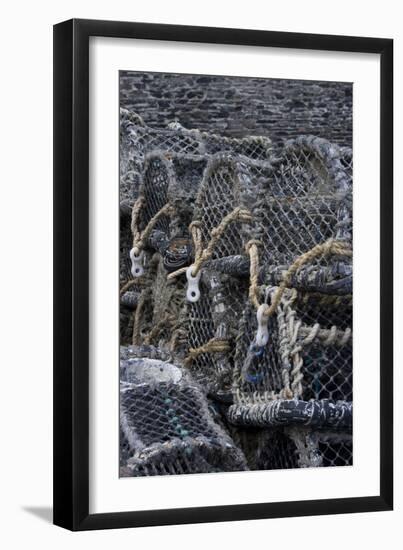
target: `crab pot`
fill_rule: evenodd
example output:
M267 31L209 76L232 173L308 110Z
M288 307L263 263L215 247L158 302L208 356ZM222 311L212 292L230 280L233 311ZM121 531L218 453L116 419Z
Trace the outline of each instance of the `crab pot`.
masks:
M157 220L150 238L145 247L145 273L121 298L121 330L122 342L130 342L133 329L133 318L137 315L140 320L139 332L135 338L136 343L141 343L151 332L154 323L161 319L153 313L154 305L159 303L160 299L155 300L155 293L161 290L165 292L165 296L172 296L172 286L164 285L160 276L159 285L155 279L156 271L153 267L153 251L158 251L163 255L165 264L171 270L188 262L190 253L189 239L184 243L179 243L177 239L170 239L172 221L168 215L164 215ZM143 230L151 220L169 200L168 194L170 185L176 187L176 175L172 162L162 152L153 152L145 157L140 195L144 198L144 205L140 212L139 229ZM131 231L131 208L123 205L121 219L120 242L121 243L120 268L121 286L126 282L132 279L129 253L133 243L133 237ZM142 304L142 312L136 312L139 303ZM162 309L157 307L157 313ZM170 329L167 325L165 332ZM179 289L184 286L179 284ZM181 177L184 177L182 169ZM199 174L201 170L198 165Z
M228 226L215 247L212 259L220 259L237 255L246 255L245 244L256 234L256 228L260 223L260 204L266 192L265 184L271 172L271 165L267 162L254 162L247 159L241 160L224 153L213 155L209 160L197 196L193 221L199 222L203 241L206 245L210 241L213 230L219 226L223 219L237 208L241 207L251 213L252 221L245 223L235 221Z
M214 420L203 392L183 369L165 360L152 357L165 355L150 346L148 354L145 347L132 349L122 353L120 401L121 405L121 446L122 450L121 469L121 476L139 476L243 470L247 469L245 458L232 440Z
M287 289L275 313L268 321L269 342L265 347L257 347L254 341L257 330L256 310L250 305L247 306L239 326L233 383L233 391L235 404L230 416L239 424L243 420L248 424L261 425L292 424L293 413L295 424L300 423L297 419L299 412L312 420L317 416L326 425L329 414L319 402L324 399L332 403L343 402L347 405L352 402L352 342L351 331L352 319L351 296L336 297L304 295ZM279 415L272 401L292 398L305 403L313 400L317 402L318 413L314 416L309 403L305 411L303 403L291 413L291 408ZM272 296L275 290L270 288L267 295ZM247 409L255 406L253 414Z
M166 154L206 157L220 152L225 152L255 160L264 161L270 159L271 143L269 138L261 136L253 136L240 139L227 137L201 132L197 130L188 130L175 123L164 129L158 129L147 127L139 115L121 108L120 113L120 143L122 153L120 167L121 199L132 199L136 197L141 186L144 160L148 154L157 151Z
M262 221L259 238L263 244L262 255L262 262L272 268L278 266L289 266L299 256L331 238L351 243L352 231L352 183L348 152L320 138L304 136L287 142L282 155L273 162L273 171L265 201L262 206ZM328 260L321 258L319 265L328 265Z
M192 250L191 239L188 228L193 216L194 203L207 161L205 157L188 155L184 153L166 153L159 151L155 151L146 155L143 177L143 183L140 193L144 198L142 229L168 202L173 208L173 213L169 216L164 214L156 223L146 245L163 255L165 268L170 272L189 264Z
M212 339L225 340L230 348L226 351L206 351L193 358L189 366L196 379L203 383L211 394L220 399L226 400L231 398L232 373L234 365L238 320L244 307L248 289L248 260L244 246L251 237L251 229L237 219L227 226L216 243L211 258L201 267L200 296L197 302L188 302L185 306L186 326L189 348L196 349L206 345ZM252 212L254 204L260 195L257 191L259 185L258 180L254 179L256 163L239 162L227 155L219 154L209 159L199 190L196 202L194 221L199 222L203 250L207 247L214 232L226 216L240 206Z

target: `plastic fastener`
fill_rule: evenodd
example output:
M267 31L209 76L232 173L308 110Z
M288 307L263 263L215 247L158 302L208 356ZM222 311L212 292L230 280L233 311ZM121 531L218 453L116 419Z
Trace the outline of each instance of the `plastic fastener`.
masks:
M132 265L131 270L132 275L135 279L143 275L144 271L143 263L144 257L144 252L142 251L136 254L136 248L132 248L130 251L130 257Z
M186 295L187 300L190 302L196 302L199 300L200 296L199 283L201 275L201 270L194 277L192 274L193 266L187 267L186 274L188 285Z
M258 330L257 330L255 342L257 346L262 347L267 345L269 339L268 324L268 318L265 314L265 310L267 307L266 303L259 306L257 312L257 316Z

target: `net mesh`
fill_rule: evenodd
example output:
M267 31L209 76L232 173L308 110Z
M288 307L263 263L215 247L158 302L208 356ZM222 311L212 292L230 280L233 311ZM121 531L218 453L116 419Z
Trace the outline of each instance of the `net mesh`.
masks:
M352 436L349 434L343 434L343 436L336 437L332 434L328 437L319 437L318 444L319 452L322 458L322 465L326 467L333 466L349 466L353 464L353 447Z
M299 431L292 428L288 430L289 435L295 443L298 449L298 461L300 467L312 467L351 466L353 463L353 446L351 433L329 432L322 431L318 432L303 429Z

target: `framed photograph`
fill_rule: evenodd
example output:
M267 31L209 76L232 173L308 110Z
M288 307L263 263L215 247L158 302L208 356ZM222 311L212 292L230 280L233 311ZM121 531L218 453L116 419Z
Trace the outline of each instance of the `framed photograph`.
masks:
M393 41L385 39L71 19L54 26L54 524L73 530L80 530L392 510L393 477L392 285Z

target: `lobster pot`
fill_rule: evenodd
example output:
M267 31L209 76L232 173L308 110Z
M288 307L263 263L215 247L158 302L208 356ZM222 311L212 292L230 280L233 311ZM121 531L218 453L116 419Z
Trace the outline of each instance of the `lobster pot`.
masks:
M255 235L257 226L261 224L259 206L266 192L264 184L271 172L271 165L267 163L243 161L224 154L217 154L209 159L198 193L193 221L199 222L202 235L202 240L205 245L210 241L214 229L218 227L225 217L239 207L251 213L251 220L245 224L236 220L228 225L214 249L212 259L221 259L237 255L245 255L244 247L247 241Z
M242 452L238 450L232 440L213 419L203 392L187 373L177 366L165 360L152 357L163 357L163 354L154 348L132 348L121 353L121 387L120 392L121 414L121 476L140 476L244 470L248 468Z
M260 136L237 139L201 132L197 130L188 130L177 123L169 124L167 128L158 129L148 127L137 113L121 108L120 113L120 145L121 149L120 174L120 184L121 200L132 200L137 197L141 185L145 159L148 154L158 151L163 154L176 155L182 155L201 158L221 152L225 152L261 161L270 159L271 143L269 138Z
M145 158L147 154L156 150L166 153L181 153L197 155L204 154L205 150L198 135L190 133L185 130L161 129L148 128L139 114L120 108L120 145L121 149L120 176L120 186L121 200L127 199L131 200L137 197L141 184Z
M202 159L190 160L185 155L178 158L157 151L146 155L140 194L143 199L138 221L138 230L141 232L169 201L177 210L175 216L164 215L157 217L149 237L144 244L145 265L144 275L138 278L121 300L122 329L125 333L122 342L131 341L128 335L133 334L133 341L138 344L162 337L165 344L170 332L176 332L179 327L177 306L179 294L183 298L185 292L183 281L169 283L166 279L168 272L178 269L189 262L191 247L187 227L192 215L192 199L196 194L197 186L201 179L206 161ZM133 241L130 226L130 216L124 208L125 215L121 223L121 274L122 284L132 278L130 271L131 265L129 254ZM133 319L128 318L130 309L134 310ZM158 257L153 257L153 251L158 251ZM158 281L154 278L158 272Z
M232 389L232 373L234 364L238 319L244 307L248 289L249 262L245 250L245 243L250 240L253 229L253 214L247 224L236 218L225 227L212 250L211 256L201 269L200 296L197 302L188 302L185 307L187 336L190 349L197 350L206 346L212 340L226 343L226 349L208 350L190 358L190 367L195 377L215 396L225 399L230 398ZM259 185L254 168L247 163L241 163L226 155L217 155L209 159L197 197L194 221L198 223L200 231L202 248L206 248L225 217L232 214L236 208L240 207L249 212L253 212L254 204L257 200Z
M142 181L144 160L147 154L156 151L164 153L194 156L207 156L222 152L234 155L238 157L244 157L250 160L267 161L271 159L271 140L265 136L250 136L243 138L230 138L193 129L186 129L178 123L170 123L167 128L156 129L148 127L137 113L120 108L120 133L121 161L120 166L121 200L136 198Z
M351 243L352 231L351 221L352 203L352 183L350 166L351 158L348 152L320 138L309 136L303 136L286 143L282 155L273 162L273 170L269 188L263 207L262 220L258 237L262 244L262 264L265 264L265 270L269 275L273 270L286 269L299 256L330 239ZM329 265L329 259L321 258L315 262L322 267Z
M131 229L131 207L132 201L123 201L121 205L120 228L120 289L128 282L133 281L129 289L121 295L120 324L121 343L128 343L132 341L140 343L145 333L149 332L152 321L152 288L155 272L155 262L153 258L153 251L148 247L143 251L144 257L143 263L144 271L143 275L133 280L131 269L130 251L133 245L133 237ZM163 160L150 158L145 162L140 193L144 200L139 222L139 230L143 230L155 214L166 204L169 180L169 175ZM169 230L169 217L161 216L156 223L155 230L160 230L163 234Z
M163 258L159 253L155 253L146 264L145 273L133 287L139 292L133 308L132 320L126 328L130 335L129 341L137 345L146 344L156 344L163 349L175 350L180 354L180 349L183 349L183 343L184 323L182 311L183 307L183 297L185 293L185 284L183 280L168 280ZM127 294L135 292L130 290L121 299L121 303L127 298ZM121 311L125 309L121 307Z
M202 179L207 160L203 157L197 156L190 156L184 153L166 153L159 151L154 151L146 156L143 175L143 183L140 193L144 200L141 210L141 223L139 230L144 229L153 218L157 216L147 243L148 247L158 251L164 258L164 264L169 273L189 264L191 253L191 241L188 228L193 216L194 204L198 188ZM168 203L172 206L172 213L158 216L159 211Z
M235 404L230 410L229 418L238 425L269 426L311 423L329 425L336 429L351 427L352 377L352 344L351 329L352 319L351 296L332 297L300 294L294 289L285 292L275 313L268 321L269 342L265 347L256 347L254 341L257 330L256 312L252 306L247 307L240 323L235 360L233 389ZM271 298L277 289L268 289L265 297Z

